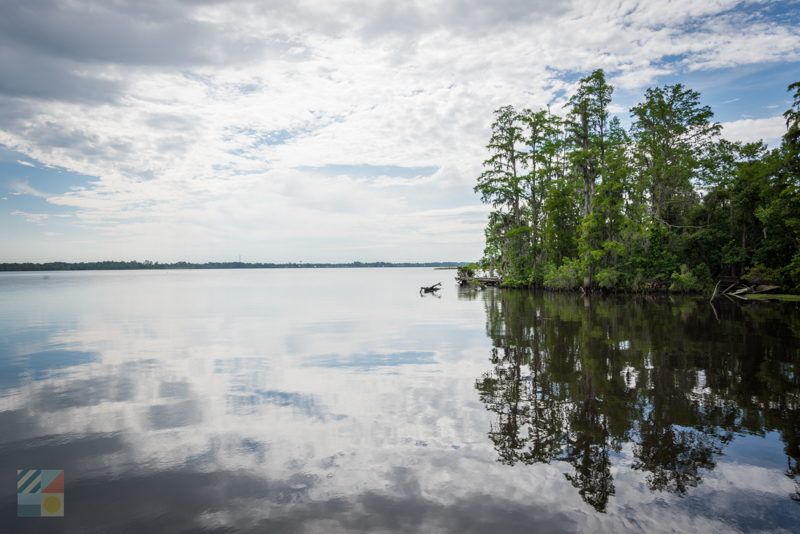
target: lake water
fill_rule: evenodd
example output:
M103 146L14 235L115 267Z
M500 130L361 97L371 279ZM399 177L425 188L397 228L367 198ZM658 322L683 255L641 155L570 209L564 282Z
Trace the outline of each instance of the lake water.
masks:
M326 532L549 532L797 532L800 516L800 308L795 304L736 303L683 298L609 298L458 289L449 270L388 269L337 269L16 273L0 274L0 479L0 532ZM65 470L64 518L18 518L14 476L21 467ZM419 295L419 286L443 281L441 297Z

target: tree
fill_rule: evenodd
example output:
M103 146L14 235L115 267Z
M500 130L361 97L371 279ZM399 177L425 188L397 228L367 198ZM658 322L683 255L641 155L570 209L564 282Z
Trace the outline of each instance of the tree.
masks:
M606 83L603 69L598 69L580 80L580 84L576 93L569 101L570 111L567 124L571 146L570 159L582 183L582 206L581 215L584 220L592 216L597 182L606 174L606 139L608 124L608 107L611 101L612 87ZM591 285L594 267L590 251L598 246L591 232L584 226L580 236L581 243L580 247L582 259L585 264L584 289Z
M522 134L517 113L512 106L505 106L495 111L495 120L492 125L492 134L487 148L491 156L483 162L484 170L478 179L478 183L473 190L480 194L483 202L492 204L495 209L507 209L512 213L514 224L520 227L521 221L522 177L520 173L526 155L519 149L522 142Z
M518 284L525 278L526 257L525 234L528 228L524 221L522 212L525 189L522 171L524 168L526 155L521 149L523 138L518 114L512 106L505 106L495 111L495 120L492 125L492 134L487 148L491 156L483 163L484 169L474 190L481 195L481 200L486 203L490 203L498 214L508 213L511 221L499 216L494 219L504 219L501 227L495 226L492 237L504 245L502 252L506 259L503 265L511 271L502 273L510 282ZM495 230L503 230L502 236Z
M626 198L635 198L629 179L631 168L627 152L629 143L628 137L616 117L609 121L607 132L604 136L604 153L601 180L597 183L591 205L591 212L582 219L578 252L588 272L597 274L589 282L594 282L605 288L616 288L622 281L623 274L619 268L625 254L630 248L634 227L627 219L625 208ZM586 279L583 287L587 287Z
M568 99L568 114L563 120L546 109L517 111L509 105L496 110L488 149L490 153L474 190L494 208L487 223L484 265L502 275L504 286L542 286L561 289L648 290L692 291L713 285L713 276L734 275L774 281L787 287L800 287L800 81L789 86L795 101L785 113L787 132L780 147L769 151L763 143L740 144L718 138L721 128L709 107L701 104L700 94L679 84L647 89L642 102L631 109L632 127L627 133L609 111L613 91L600 68L581 79L575 93Z
M795 82L788 87L788 91L793 91L793 105L784 113L787 129L780 148L771 155L775 164L769 178L767 189L768 193L761 204L755 209L755 215L764 225L765 236L764 240L769 247L762 256L766 264L771 259L774 267L779 268L786 283L800 289L800 82Z
M720 124L712 122L713 114L709 107L701 105L699 92L684 88L681 83L662 87L648 89L645 94L645 101L632 108L631 112L634 119L632 133L640 176L649 194L650 212L654 222L672 228L679 228L685 224L685 217L691 205L698 200L693 186L704 152L721 130Z
M795 158L800 157L800 81L788 85L787 91L794 91L793 96L793 103L791 107L783 113L786 120L787 131L784 137L784 142L788 145L793 148L793 155ZM793 168L796 172L797 167Z
M555 216L554 224L562 225L566 222L546 208L545 204L553 188L561 186L566 178L565 138L562 119L551 113L549 109L536 111L525 109L519 116L523 129L523 139L525 147L525 161L528 172L524 177L527 204L526 211L530 229L530 245L532 249L534 262L533 280L538 283L542 282L544 264L548 258L544 245L547 221Z

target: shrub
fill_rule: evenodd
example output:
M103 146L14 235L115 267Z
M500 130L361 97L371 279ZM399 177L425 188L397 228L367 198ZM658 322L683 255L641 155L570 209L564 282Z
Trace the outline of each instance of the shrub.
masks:
M710 268L704 263L700 263L693 268L692 271L696 278L698 283L701 288L710 288L714 286L714 279L712 276Z
M790 264L785 267L784 270L786 277L788 278L794 289L800 289L800 250L796 253L795 253Z
M473 263L472 263L457 267L458 275L464 277L470 278L474 276L476 270L480 267Z
M582 271L579 259L567 259L560 267L551 266L545 274L544 279L544 286L555 289L573 289L579 287L582 281Z
M595 276L595 281L601 288L608 289L613 289L619 286L622 279L622 273L614 268L604 268L599 270Z
M702 289L703 285L698 279L696 275L684 264L680 268L680 272L673 272L670 278L671 282L669 287L669 291L674 292L684 292Z
M752 284L781 284L781 276L777 271L769 268L760 263L746 270L746 272L741 278Z

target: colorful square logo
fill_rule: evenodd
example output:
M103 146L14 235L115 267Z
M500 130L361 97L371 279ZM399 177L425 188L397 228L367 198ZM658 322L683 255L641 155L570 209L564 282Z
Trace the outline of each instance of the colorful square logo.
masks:
M18 502L17 511L18 517L64 517L64 470L18 469L17 474L17 498Z

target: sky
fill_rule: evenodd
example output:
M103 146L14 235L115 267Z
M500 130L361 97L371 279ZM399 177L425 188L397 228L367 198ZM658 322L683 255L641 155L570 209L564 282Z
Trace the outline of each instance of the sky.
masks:
M796 1L672 0L569 1L519 0L322 1L218 0L0 0L0 261L96 261L100 260L304 262L393 261L471 261L480 258L487 211L472 190L484 159L494 109L507 104L560 111L581 77L601 67L615 89L612 111L629 125L629 110L649 87L680 82L701 93L702 102L712 107L727 139L777 144L786 127L781 115L792 103L785 87L800 78L800 3Z

